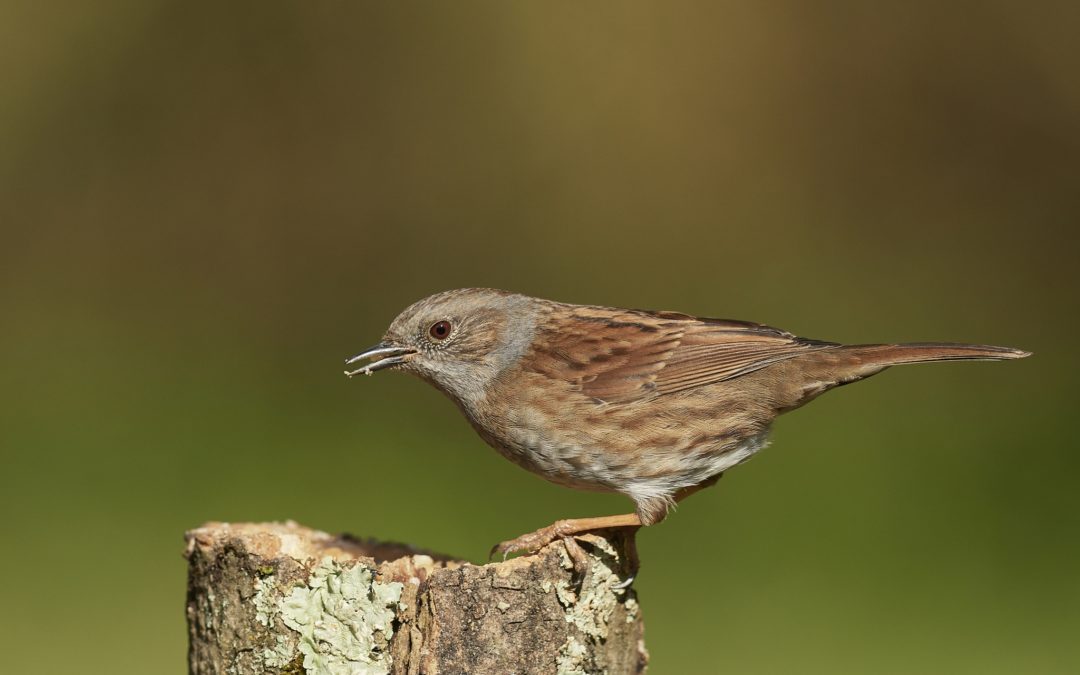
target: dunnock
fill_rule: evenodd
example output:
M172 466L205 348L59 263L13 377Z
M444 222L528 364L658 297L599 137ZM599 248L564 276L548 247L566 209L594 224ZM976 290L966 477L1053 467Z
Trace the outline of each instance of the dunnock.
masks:
M348 376L395 368L419 375L455 402L482 438L508 459L555 483L579 489L624 493L636 503L632 514L558 521L553 525L495 546L493 552L533 551L561 537L571 549L571 536L595 529L651 525L663 520L674 503L715 482L724 471L744 461L765 446L770 425L777 415L801 406L827 390L874 375L893 365L928 361L1017 359L1030 353L1005 347L940 343L846 345L801 338L778 329L750 322L701 318L673 312L632 310L565 304L492 289L460 289L429 296L404 310L392 323L380 343L346 361L347 366L371 360Z

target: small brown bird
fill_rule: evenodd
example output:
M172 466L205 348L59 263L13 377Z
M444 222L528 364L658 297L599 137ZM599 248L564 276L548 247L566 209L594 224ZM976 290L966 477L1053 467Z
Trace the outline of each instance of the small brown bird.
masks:
M533 551L561 537L571 549L573 535L609 527L637 527L659 523L677 501L713 483L728 469L744 461L765 446L770 425L779 414L801 406L827 390L874 375L892 365L944 360L1003 360L1027 357L1030 353L1006 347L940 343L846 345L802 338L772 327L749 322L696 317L674 312L633 310L565 304L492 289L461 289L435 294L408 307L393 322L380 343L346 361L347 365L372 360L346 375L368 374L391 367L411 372L431 383L455 402L482 438L508 459L553 482L573 488L623 493L636 503L633 514L557 521L553 525L496 546L493 552Z

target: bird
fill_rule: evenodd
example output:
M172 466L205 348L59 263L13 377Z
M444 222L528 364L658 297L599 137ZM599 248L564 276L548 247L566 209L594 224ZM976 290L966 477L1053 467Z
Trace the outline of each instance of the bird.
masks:
M481 438L510 461L554 483L582 490L621 493L634 502L633 513L567 519L496 545L491 554L532 553L561 538L577 561L573 537L597 530L651 526L664 520L672 508L688 496L717 482L724 473L766 447L770 427L778 415L796 409L829 390L870 377L894 365L950 360L1008 360L1029 357L1030 351L998 346L950 343L846 344L803 338L774 327L746 321L704 318L677 312L627 309L562 303L496 289L466 288L437 293L413 303L395 318L379 343L346 360L348 377L393 369L417 375L451 398Z

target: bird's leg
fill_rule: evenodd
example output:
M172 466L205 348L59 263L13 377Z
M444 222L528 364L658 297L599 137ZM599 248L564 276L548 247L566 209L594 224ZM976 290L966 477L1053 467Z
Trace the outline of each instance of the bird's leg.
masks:
M533 553L561 538L579 575L586 563L583 551L573 538L575 535L598 530L617 528L632 528L628 543L627 553L629 573L627 579L617 587L624 588L632 582L640 566L636 548L636 528L660 522L666 516L669 502L660 500L649 503L639 503L639 513L575 519L559 520L551 525L496 545L489 554L489 559L500 553L504 560L512 553L521 552ZM722 473L693 486L681 489L673 497L673 501L678 502L703 489L712 486L722 477Z
M556 540L591 531L623 527L636 528L641 527L643 523L636 513L620 515L560 520L551 525L496 545L488 557L502 554L504 560L509 554L522 551L532 553Z
M638 557L635 536L631 536L628 541L627 548L627 563L628 575L623 581L612 588L621 589L629 587L635 579L640 567L640 561ZM673 497L674 502L678 502L703 489L713 485L723 476L723 472L696 485L685 488L677 492ZM666 509L662 512L666 515Z

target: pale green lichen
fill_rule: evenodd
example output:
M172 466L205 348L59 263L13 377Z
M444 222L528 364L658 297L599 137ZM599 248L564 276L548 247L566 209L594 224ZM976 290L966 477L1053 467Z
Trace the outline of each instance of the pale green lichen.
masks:
M575 636L571 635L564 644L557 656L556 663L558 675L589 675L589 671L585 670L586 665L589 661L587 647L578 640Z
M278 668L283 668L287 666L296 658L294 646L282 635L275 635L276 642L274 648L265 648L262 653L263 661L266 666Z
M624 602L627 613L627 621L632 623L636 619L638 608L636 600L625 590L614 587L622 581L615 571L618 566L618 552L605 540L599 539L594 542L594 551L586 574L577 591L566 580L559 580L555 585L556 596L565 609L565 620L575 626L584 638L595 645L607 639L609 622L618 604ZM591 650L573 632L561 647L557 660L557 667L559 675L589 675L605 672L591 656L595 650ZM565 554L564 567L573 565Z
M263 626L272 627L280 612L277 595L275 591L276 576L271 575L256 577L254 584L255 592L253 603L256 611L255 620ZM295 648L291 641L280 635L275 635L275 643L272 648L268 647L264 648L261 654L264 664L269 667L283 668L289 665L295 658Z
M371 570L360 563L345 568L327 556L313 569L306 586L297 587L277 605L284 624L300 634L299 650L304 654L303 666L306 672L316 675L386 675L390 671L391 660L385 649L393 632L392 623L402 590L401 582L381 583L373 580Z
M278 612L275 600L272 596L274 582L274 578L271 574L271 576L256 578L254 585L256 592L253 601L256 611L256 621L264 626L270 626Z

